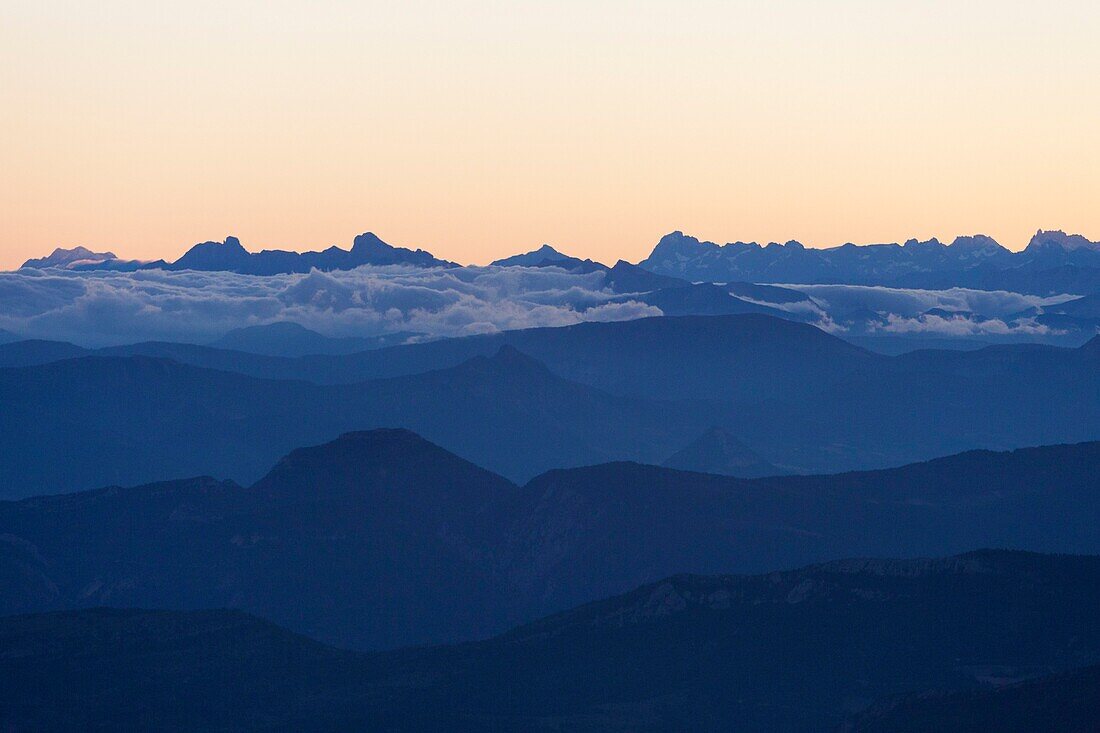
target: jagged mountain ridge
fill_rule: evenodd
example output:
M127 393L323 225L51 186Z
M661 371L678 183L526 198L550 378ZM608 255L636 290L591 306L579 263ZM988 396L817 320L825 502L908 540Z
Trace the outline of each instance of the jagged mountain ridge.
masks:
M722 245L702 241L678 231L664 236L640 266L660 274L706 282L746 281L760 283L835 283L900 287L1002 289L1017 292L1045 294L1064 293L1090 294L1100 289L1100 244L1078 235L1040 230L1022 252L1012 252L985 235L957 238L951 243L910 240L903 244L845 245L824 249L808 248L797 242L761 244L738 242Z
M614 272L634 267L621 260L613 267L567 255L546 244L534 251L493 261L494 266L560 267L573 273L606 272L608 285L616 292L644 292L696 282L797 283L836 283L941 289L958 287L1042 294L1071 293L1089 295L1100 290L1100 242L1057 230L1039 230L1022 252L1011 252L986 235L959 236L950 244L912 239L902 244L849 244L828 248L808 248L796 241L763 245L752 242L735 242L723 245L699 240L677 231L664 236L637 268L662 279ZM195 245L175 262L158 261L145 263L118 259L111 253L96 253L81 247L57 250L49 257L28 260L22 267L132 270L144 268L218 270L258 275L348 269L363 265L405 264L423 267L458 266L424 251L393 247L369 232L356 237L350 251L334 247L318 252L268 250L249 254L235 237Z
M454 267L454 263L436 258L425 250L396 247L387 244L371 231L355 236L350 251L334 246L321 251L300 252L283 250L264 250L254 253L246 250L237 237L229 236L223 242L211 241L195 244L173 263L162 260L147 262L117 259L113 253L93 253L80 246L71 250L59 249L47 258L29 260L23 264L23 268L40 268L59 267L78 270L113 270L130 271L144 269L222 271L256 275L306 273L313 269L325 271L353 269L363 265L410 265L420 267Z

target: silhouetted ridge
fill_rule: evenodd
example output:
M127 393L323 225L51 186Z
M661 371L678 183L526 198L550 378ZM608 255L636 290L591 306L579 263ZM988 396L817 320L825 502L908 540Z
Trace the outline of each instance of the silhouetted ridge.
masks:
M94 264L118 259L113 252L95 252L82 246L78 246L70 249L56 248L48 257L27 260L21 267L26 268L37 268L41 269L53 267L70 268L84 264Z
M491 355L481 355L475 356L449 369L433 371L427 374L451 374L459 378L475 378L482 380L489 378L503 378L509 384L532 379L565 385L566 381L551 372L546 365L509 344L503 344Z
M425 511L437 516L445 508L453 512L448 521L469 520L489 504L506 499L515 488L510 482L450 452L406 429L377 429L345 434L326 444L293 450L251 488L262 496L279 497L291 501L340 501L349 496L359 500L387 502L386 511L402 510L412 513L400 521L407 521L418 512ZM380 513L381 506L369 510Z
M935 240L859 245L849 243L829 248L808 248L797 242L760 244L753 242L734 242L722 245L697 240L678 231L664 235L640 266L654 272L698 282L827 283L937 289L960 287L1051 295L1059 293L1089 293L1100 289L1100 243L1058 231L1037 233L1025 250L1013 253L985 235L961 236L949 245Z
M255 253L247 252L236 237L229 237L223 242L206 242L195 245L174 263L157 262L148 264L143 267L175 270L226 271L255 275L268 275L294 273L307 273L314 269L325 271L352 269L364 265L409 265L421 267L453 266L453 263L438 259L422 249L413 250L389 245L370 232L356 236L349 251L334 246L321 251L300 252L281 250L265 250Z
M440 447L409 430L401 428L384 428L343 434L333 441L317 446L296 449L281 460L254 488L261 493L279 493L302 499L299 493L304 486L315 486L315 495L376 487L384 491L403 485L417 492L439 491L439 496L451 499L456 491L468 487L476 487L475 494L461 498L468 500L487 501L498 497L495 492L512 486L509 482ZM481 491L482 485L489 486L489 491Z
M0 440L10 448L0 466L0 491L11 497L208 472L250 484L293 447L325 441L350 430L403 426L519 482L548 469L619 460L662 463L712 426L723 427L786 472L811 474L899 465L980 447L997 448L1086 441L1100 436L1098 341L1079 349L1012 345L967 352L923 351L892 357L869 353L813 326L754 314L668 317L525 330L406 345L336 357L275 358L189 345L151 343L97 350L100 355L149 355L202 368L141 372L153 381L120 381L105 368L0 371ZM88 353L74 346L30 348L20 343L0 345L0 365L24 366ZM67 446L65 463L45 460L63 441ZM528 362L500 347L507 344L535 361Z
M1077 250L1087 250L1100 251L1100 242L1094 242L1079 234L1068 234L1061 230L1043 230L1039 229L1029 242L1025 251L1032 250L1055 250L1066 252Z
M472 730L528 731L552 721L559 730L823 732L847 721L848 731L998 731L1058 733L1092 731L1098 718L1096 668L1048 675L1094 661L1100 653L1100 629L1093 618L1100 595L1100 558L984 550L950 557L917 560L857 559L754 575L674 575L527 624L480 642L361 655L325 647L250 616L224 611L90 610L0 618L0 716L28 730L121 729ZM303 571L324 575L340 555L308 556ZM293 600L303 607L315 600L313 589L299 586ZM400 585L386 585L383 603L402 599ZM351 568L335 568L345 584L358 582ZM1039 676L1035 679L990 690L1000 681ZM272 551L260 542L246 557ZM375 622L375 614L361 612L358 623Z
M668 458L663 465L669 468L750 478L785 473L780 469L769 463L742 442L726 429L715 426L710 428L697 439Z
M320 730L335 713L328 698L349 682L336 671L358 658L290 632L270 622L235 610L170 611L96 608L78 611L0 618L0 689L0 717L11 730L58 731L89 730L258 730L281 724L292 730Z
M589 603L508 632L507 637L516 638L560 633L569 626L592 627L602 625L614 627L665 620L679 614L690 617L697 609L728 610L732 602L751 605L835 603L842 600L837 591L857 596L864 592L860 582L896 579L906 584L897 590L898 598L921 593L924 589L917 585L922 579L974 576L992 576L1040 585L1044 582L1065 582L1080 572L1100 573L1100 557L1054 555L1022 551L982 549L952 556L908 559L876 558L853 558L822 563L765 574L723 575L677 574L642 586L621 595ZM891 600L880 592L878 602Z
M539 248L525 253L519 254L496 260L490 263L493 266L540 266L558 263L564 264L577 259L560 252L548 244L543 244Z
M618 293L625 293L648 292L665 288L672 288L685 286L690 283L682 279L654 273L620 259L608 270L605 281L606 286Z
M1100 666L1092 666L992 688L980 687L958 690L939 689L888 698L848 721L839 729L839 733L983 733L1094 733L1100 729Z
M549 371L544 364L509 344L503 344L492 357L484 357L491 364L501 367L514 367L548 373Z
M183 608L237 606L323 640L365 648L483 637L514 624L680 573L760 572L841 557L939 556L969 547L1010 546L1053 551L1097 552L1095 478L1100 462L1100 443L1032 449L1007 453L978 452L895 470L842 475L740 479L623 462L548 471L520 488L405 429L350 432L326 443L291 451L249 489L205 477L0 503L0 614L99 605ZM901 565L862 560L818 566L820 573L911 577L924 560ZM517 450L537 452L559 417L551 413L544 429L520 436ZM991 564L980 552L961 560L976 568ZM58 444L54 455L65 455L76 448Z
M222 242L206 242L195 245L173 264L173 269L184 270L215 270L238 271L246 268L250 255L244 248L236 237L230 236Z

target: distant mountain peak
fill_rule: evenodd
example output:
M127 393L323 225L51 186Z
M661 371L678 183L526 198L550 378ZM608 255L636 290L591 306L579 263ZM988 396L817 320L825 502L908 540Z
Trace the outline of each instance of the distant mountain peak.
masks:
M394 248L384 241L373 232L369 231L358 235L354 238L351 252L369 251L388 251Z
M238 238L234 236L227 236L223 242L209 241L196 244L173 264L174 269L211 270L236 270L249 260L250 254L243 246Z
M393 465L410 465L403 462L414 454L422 458L429 454L452 457L457 460L461 459L409 429L396 427L347 432L326 443L296 449L287 454L258 485L269 484L272 478L290 469L308 465L327 471L341 473L345 471L360 473L370 465L389 462L400 455L400 461Z
M956 237L948 246L959 250L998 251L1007 250L992 237L982 234L976 234L974 235L964 235Z
M616 293L628 293L649 292L665 288L688 286L688 282L682 279L651 272L639 266L620 259L607 272L605 282L606 286Z
M557 250L549 244L545 243L536 249L531 251L496 260L490 263L493 266L537 266L558 261L571 261L576 259Z
M85 263L102 262L117 259L116 255L112 252L95 252L83 246L78 246L68 249L57 247L48 257L27 260L21 267L26 268L32 268L41 269L53 267L70 267L79 263Z
M450 266L454 264L437 258L422 249L413 250L389 245L371 231L355 236L351 251L332 246L322 251L303 252L266 249L256 253L247 252L235 236L228 236L224 242L205 242L195 245L174 263L151 263L150 265L172 270L230 271L244 274L263 275L294 273L307 273L315 269L323 271L348 270L364 265L413 265L421 267Z
M1025 251L1031 251L1049 249L1058 249L1068 252L1083 250L1100 251L1100 242L1094 242L1079 234L1068 234L1062 230L1045 230L1039 229L1031 239Z
M508 480L477 466L408 429L397 427L350 432L324 444L292 450L249 490L276 501L333 501L346 507L348 501L367 501L357 507L370 512L375 501L385 502L386 506L377 510L381 513L393 511L399 501L424 519L447 504L462 512L476 513L485 502L514 487ZM349 516L347 521L358 522L361 518Z
M676 230L665 235L659 240L649 258L653 258L659 255L670 255L695 256L707 250L717 248L717 245L711 242L701 242L698 238L684 234L681 230Z
M541 362L509 344L502 344L493 356L485 358L487 362L497 367L518 368L537 371L541 373L550 373L547 367Z
M721 427L713 426L687 446L667 459L663 465L668 468L749 478L780 474L782 471L769 463L749 448L729 431Z
M944 246L935 236L927 240L920 240L916 238L910 238L903 243L903 247L940 247Z

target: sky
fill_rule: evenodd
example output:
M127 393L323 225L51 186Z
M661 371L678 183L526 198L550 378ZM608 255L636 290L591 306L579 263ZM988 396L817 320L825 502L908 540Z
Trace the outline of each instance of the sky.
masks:
M753 2L703 0L299 2L236 0L173 2L0 1L0 269L61 246L111 250L121 257L175 259L193 243L236 234L248 249L348 247L354 235L370 229L392 244L425 248L446 259L479 264L548 242L569 253L606 261L642 259L663 233L678 229L712 241L800 241L812 247L987 233L1014 250L1023 247L1034 230L1059 228L1100 238L1100 2L784 0Z

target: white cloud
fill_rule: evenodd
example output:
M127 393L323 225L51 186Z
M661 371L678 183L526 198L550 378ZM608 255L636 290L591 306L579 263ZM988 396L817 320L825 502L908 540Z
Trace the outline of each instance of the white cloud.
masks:
M1031 339L1066 334L1036 322L1032 310L1075 299L1074 294L1045 297L1002 291L987 291L958 288L943 290L898 289L879 286L834 285L784 285L809 296L820 310L814 321L818 327L842 337L850 330L845 326L847 314L870 311L882 317L883 323L871 322L860 325L869 332L896 335L932 335L944 337L1001 337Z
M890 313L907 317L914 317L933 309L971 313L987 318L1002 318L1032 308L1064 302L1079 296L1067 295L1043 297L1004 291L988 291L954 288L943 290L924 290L891 288L879 286L835 285L783 285L788 288L802 292L810 297L835 318L845 312L864 309L885 314Z
M349 271L259 277L220 272L169 272L154 270L131 273L103 272L27 271L0 273L0 327L30 337L66 340L94 346L150 340L209 341L234 328L288 319L328 335L368 335L410 330L432 336L449 336L542 326L567 325L587 320L620 320L661 314L657 308L634 302L607 304L612 294L603 288L603 273L573 274L549 268L499 268L487 267L423 269L394 266L360 268Z
M1026 318L1008 323L1000 319L980 319L963 316L946 317L934 314L911 318L890 313L886 318L886 323L878 330L894 334L931 334L952 337L1000 336L1017 335L1041 336L1058 334L1047 326L1037 323L1033 318Z
M605 289L603 273L573 274L556 268L482 267L424 269L397 266L262 277L220 272L169 272L154 270L131 273L22 270L0 274L0 327L27 337L67 340L91 347L148 340L207 342L234 328L289 319L327 335L337 336L413 332L432 338L544 326L563 326L585 321L626 320L662 314L659 309L636 301L607 302L620 297ZM1069 299L1073 296L1043 298L1013 293L957 289L933 291L838 285L787 285L812 299L789 304L772 304L843 337L848 331L844 314L859 310L876 312L885 319L869 328L897 335L931 333L946 336L1040 336L1056 334L1027 316L1012 315ZM927 312L939 308L947 314Z

